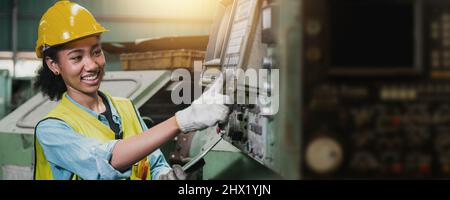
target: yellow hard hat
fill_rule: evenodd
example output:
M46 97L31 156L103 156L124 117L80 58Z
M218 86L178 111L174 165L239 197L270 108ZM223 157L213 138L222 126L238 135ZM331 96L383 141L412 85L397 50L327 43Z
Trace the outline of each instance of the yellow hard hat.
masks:
M40 21L38 29L38 38L36 42L36 46L35 51L38 58L42 58L42 54L45 49L52 46L65 43L80 38L91 35L109 31L99 24L88 10L78 4L65 0L63 0L56 3L45 12Z

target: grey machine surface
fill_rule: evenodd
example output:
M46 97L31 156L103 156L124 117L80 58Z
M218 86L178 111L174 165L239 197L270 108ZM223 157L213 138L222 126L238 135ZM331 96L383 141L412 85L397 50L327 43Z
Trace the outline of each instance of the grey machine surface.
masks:
M1 179L32 179L34 159L34 127L49 111L57 105L57 102L50 100L39 93L4 118L0 122L0 175ZM114 96L123 97L131 99L137 108L139 108L154 95L170 82L170 71L160 71L143 71L107 72L101 85L100 90L104 91Z
M11 92L12 89L11 84L11 78L8 70L0 69L0 85L3 87L0 87L0 119L7 114L10 106Z

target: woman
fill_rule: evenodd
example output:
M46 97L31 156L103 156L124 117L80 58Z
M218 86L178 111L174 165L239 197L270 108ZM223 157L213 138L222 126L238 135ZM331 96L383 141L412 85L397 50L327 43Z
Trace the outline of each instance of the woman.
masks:
M220 102L216 104L202 104L195 101L192 105L185 109L176 113L175 116L149 129L145 125L130 100L122 98L113 97L98 90L104 74L105 58L101 50L100 39L101 33L108 31L99 24L88 10L74 3L67 1L57 1L43 16L39 24L36 51L37 56L43 59L43 66L38 72L37 80L35 86L52 100L59 100L59 104L42 120L37 125L35 131L35 179L164 179L184 179L186 175L179 165L174 165L172 169L167 163L158 147L181 132L187 132L206 128L226 119L228 112L228 108ZM212 89L201 96L211 101L222 100L225 96L215 94ZM218 82L215 87L221 87Z

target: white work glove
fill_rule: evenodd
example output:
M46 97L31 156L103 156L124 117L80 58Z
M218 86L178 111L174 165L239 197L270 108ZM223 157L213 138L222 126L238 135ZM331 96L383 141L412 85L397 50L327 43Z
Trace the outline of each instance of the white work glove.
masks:
M186 180L188 175L188 174L185 173L180 165L173 165L171 170L168 172L159 176L159 180Z
M191 105L185 109L177 112L175 116L179 126L180 130L185 133L197 130L201 130L214 125L219 122L222 123L226 121L229 112L229 108L224 104L230 102L230 97L225 95L221 94L223 86L223 78L221 77L216 80L212 86L197 99Z

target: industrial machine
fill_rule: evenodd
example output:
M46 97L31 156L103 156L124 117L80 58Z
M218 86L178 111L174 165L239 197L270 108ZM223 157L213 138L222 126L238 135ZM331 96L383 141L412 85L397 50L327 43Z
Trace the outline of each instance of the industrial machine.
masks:
M301 147L302 157L302 178L450 178L450 122L450 95L450 50L450 1L398 0L344 0L340 1L324 0L304 0L301 9L302 38L300 44L301 54L302 78L302 125Z
M237 69L267 69L273 73L279 68L279 84L267 78L262 78L267 84L255 85L248 83L235 85L234 92L245 91L245 98L249 98L253 92L271 88L257 98L272 96L274 91L279 91L278 113L270 113L274 105L261 104L259 100L253 103L234 104L227 124L222 132L225 139L247 157L287 179L382 178L448 178L450 174L449 133L450 53L450 1L398 0L308 0L298 1L290 0L268 1L235 0L231 1L222 1L223 9L213 29L207 51L203 81L207 83L217 75L217 69L228 76L237 77ZM208 171L208 162L204 169Z
M219 130L211 129L209 131L213 138L222 133L225 140L222 147L214 148L210 154L206 156L206 163L204 169L204 179L239 179L254 178L263 179L280 178L283 173L279 148L280 147L279 136L274 126L278 103L278 69L275 56L278 5L273 1L247 0L225 0L220 2L220 7L210 35L204 66L204 71L202 75L202 84L207 85L222 73L225 81L223 92L232 97L234 101L230 106L231 110L227 123L219 125ZM193 144L204 139L205 133L197 133L193 140ZM227 156L231 155L236 155L227 162ZM199 154L196 150L192 154Z
M264 28L271 29L262 25L270 24L272 15L268 14L264 15L262 1L248 1L241 0L233 2L233 7L226 34L220 63L225 76L226 85L224 92L230 95L234 100L229 118L228 123L224 128L224 138L253 159L270 168L274 167L274 161L271 148L274 144L274 132L272 127L273 117L276 113L271 113L272 109L271 106L277 104L277 102L270 102L266 104L261 103L273 92L277 92L278 88L274 84L268 76L273 68L273 59L270 53L274 39L262 40L272 36L266 36L267 32L263 32ZM247 83L245 77L249 80L253 78L258 78L256 82L248 81ZM266 73L263 77L261 69L264 69ZM273 13L275 7L269 7ZM259 75L254 77L250 77L250 75ZM279 101L275 98L270 100Z

